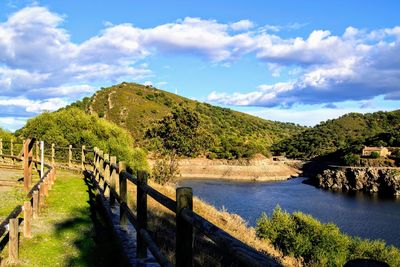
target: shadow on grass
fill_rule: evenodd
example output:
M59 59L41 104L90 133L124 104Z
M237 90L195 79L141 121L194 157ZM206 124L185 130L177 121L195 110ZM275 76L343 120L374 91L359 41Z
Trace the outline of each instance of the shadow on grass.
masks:
M79 251L79 255L70 257L66 261L66 266L125 266L121 256L119 247L113 235L110 227L107 223L96 200L96 196L93 191L93 187L89 180L85 178L85 182L88 187L89 200L88 201L89 207L77 209L72 212L72 218L57 224L56 225L56 235L60 238L74 238L72 243Z

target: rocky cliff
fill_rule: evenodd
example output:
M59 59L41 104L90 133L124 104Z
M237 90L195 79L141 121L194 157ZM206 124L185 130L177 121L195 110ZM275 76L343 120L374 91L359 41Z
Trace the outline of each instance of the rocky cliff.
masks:
M370 193L382 193L386 195L400 197L400 169L398 168L357 167L340 167L338 168L330 168L323 171L322 174L317 175L318 184L320 188L336 190L353 191L362 191Z

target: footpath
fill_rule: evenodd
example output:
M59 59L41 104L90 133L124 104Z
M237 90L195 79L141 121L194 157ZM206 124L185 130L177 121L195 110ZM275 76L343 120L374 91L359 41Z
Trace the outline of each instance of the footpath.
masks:
M32 229L32 239L23 238L20 248L20 260L16 266L117 266L121 265L119 262L120 257L118 247L114 242L114 240L100 216L96 212L94 205L94 200L85 182L82 178L82 174L75 174L71 172L63 171L57 171L57 180L46 201L46 205L40 214L40 219L33 220Z

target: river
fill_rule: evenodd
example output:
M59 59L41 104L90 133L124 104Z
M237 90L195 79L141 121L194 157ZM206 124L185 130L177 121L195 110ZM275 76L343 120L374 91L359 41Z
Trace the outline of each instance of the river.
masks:
M230 212L238 214L248 222L253 227L263 211L270 215L278 203L283 209L289 212L299 211L310 214L325 223L332 222L339 226L344 233L354 236L371 239L383 239L389 244L400 247L400 199L385 199L361 193L339 193L319 189L313 186L302 183L306 178L298 178L280 182L243 182L212 180L184 180L179 182L179 186L187 186L193 188L194 195L199 197L209 203L220 209L225 208Z

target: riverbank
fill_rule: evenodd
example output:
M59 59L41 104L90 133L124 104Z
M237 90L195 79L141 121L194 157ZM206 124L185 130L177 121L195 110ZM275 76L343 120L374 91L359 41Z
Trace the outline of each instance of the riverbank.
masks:
M216 179L242 181L283 181L293 177L297 177L302 172L298 169L293 167L297 162L287 161L272 161L274 160L259 155L257 158L236 160L228 160L216 159L212 160L203 158L187 159L179 159L179 167L180 175L177 180L192 179Z

